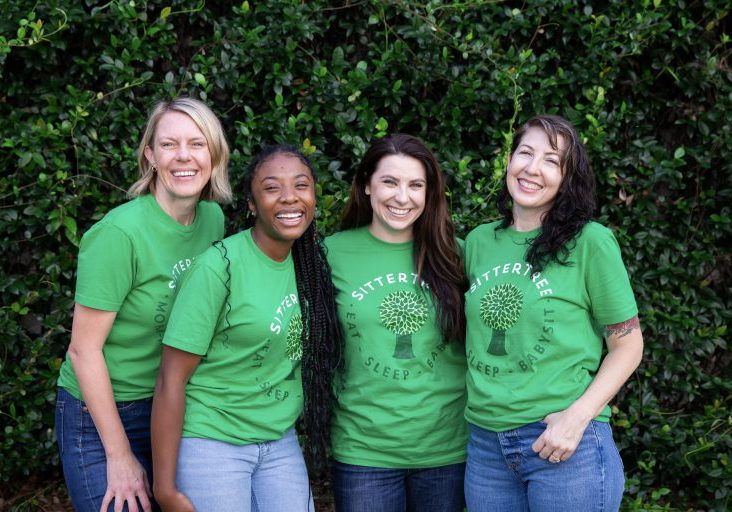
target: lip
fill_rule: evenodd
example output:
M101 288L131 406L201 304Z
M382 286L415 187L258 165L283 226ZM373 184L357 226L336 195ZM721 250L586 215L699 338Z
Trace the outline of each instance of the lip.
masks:
M288 226L296 226L300 224L306 217L304 210L284 210L276 213L274 218L279 222Z
M411 212L413 208L400 208L391 206L387 206L387 211L392 215L399 218L403 218L408 216Z
M517 178L517 182L521 190L529 192L536 192L541 191L544 187L540 184L536 182L523 178Z
M178 169L176 170L171 170L170 173L173 177L179 179L183 179L195 177L199 171L190 169Z

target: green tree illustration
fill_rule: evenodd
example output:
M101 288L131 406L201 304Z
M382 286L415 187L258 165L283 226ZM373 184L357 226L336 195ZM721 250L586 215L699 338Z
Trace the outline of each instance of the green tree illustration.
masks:
M298 363L302 357L302 335L303 325L301 313L296 313L291 319L288 325L286 340L286 353L292 364L292 368L286 380L292 380L295 378L294 371Z
M507 354L505 346L505 331L514 325L518 319L523 305L523 294L514 284L501 284L489 290L481 300L480 311L481 318L485 324L493 329L492 337L487 352L493 355L502 356Z
M412 335L422 327L427 319L428 308L423 299L416 292L398 291L390 294L384 299L379 307L380 323L396 335L395 351L393 357L397 359L411 359L415 357L412 347Z

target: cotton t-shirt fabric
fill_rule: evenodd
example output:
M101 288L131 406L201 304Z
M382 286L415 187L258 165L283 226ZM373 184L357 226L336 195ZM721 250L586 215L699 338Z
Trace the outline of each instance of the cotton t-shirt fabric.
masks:
M300 366L302 321L293 262L290 254L283 262L274 261L261 251L248 230L223 240L223 248L214 246L198 257L182 282L163 341L165 345L203 356L186 387L186 408L182 436L211 439L241 445L279 439L294 423L303 410L303 396Z
M332 431L332 450L334 458L342 463L383 468L417 468L441 466L464 461L467 435L463 412L465 404L465 356L462 341L444 343L437 323L435 309L429 290L417 282L412 259L413 243L388 243L375 238L366 227L341 232L325 240L337 295L338 314L345 336L345 364L343 389L337 389L338 399L334 412Z
M499 221L477 227L467 236L465 246L466 270L471 284L466 296L468 378L468 402L465 415L468 421L482 428L494 431L504 431L542 420L547 414L565 409L583 394L593 379L600 365L603 345L602 326L623 322L635 316L638 311L618 245L610 230L594 222L585 225L575 243L569 245L569 267L550 262L542 272L534 272L524 258L528 244L540 231L518 232L511 228L498 231ZM606 406L596 420L609 421L610 409Z
M161 342L179 279L192 264L195 258L215 241L224 237L224 218L221 209L216 203L205 201L198 202L194 221L190 226L181 225L162 210L153 195L147 194L113 209L85 233L80 244L75 301L84 306L99 310L117 312L116 317L103 348L103 353L109 373L115 401L130 401L152 397L160 361ZM82 401L82 395L68 355L62 365L58 385Z

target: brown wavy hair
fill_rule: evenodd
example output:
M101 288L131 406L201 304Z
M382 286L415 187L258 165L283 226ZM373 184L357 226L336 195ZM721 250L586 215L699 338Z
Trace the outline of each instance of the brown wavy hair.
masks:
M463 265L461 251L458 245L445 194L445 185L441 168L434 155L421 140L411 135L396 133L375 141L365 154L353 179L349 197L341 222L341 229L345 230L368 225L372 222L373 210L365 189L382 158L392 155L401 155L411 157L421 162L424 168L427 182L425 207L423 212L413 225L413 257L415 272L428 286L435 303L439 325L444 341L458 340L463 343L465 336L464 295L468 285Z

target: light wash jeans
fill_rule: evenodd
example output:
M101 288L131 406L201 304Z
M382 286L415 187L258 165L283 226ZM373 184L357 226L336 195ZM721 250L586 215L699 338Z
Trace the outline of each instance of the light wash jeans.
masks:
M198 512L314 512L314 507L306 467L294 429L290 429L281 439L248 445L237 445L209 439L193 438L182 438L180 446L176 482L178 490L187 496Z
M609 424L592 420L588 426L573 456L568 460L558 463L552 463L539 457L530 447L547 427L542 421L504 432L494 432L469 424L470 431L465 482L465 495L469 512L573 512L604 512L617 511L620 507L624 486L623 466Z

